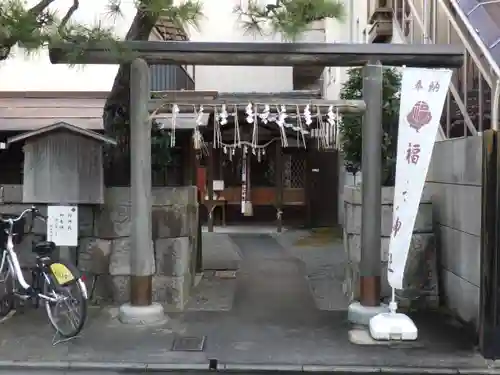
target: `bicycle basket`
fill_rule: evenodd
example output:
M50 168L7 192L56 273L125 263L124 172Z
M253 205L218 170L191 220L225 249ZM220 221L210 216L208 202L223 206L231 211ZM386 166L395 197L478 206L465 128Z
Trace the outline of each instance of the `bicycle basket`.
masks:
M25 226L26 222L25 218L23 218L13 224L13 234L16 234L13 238L14 244L19 244L22 242L25 232ZM9 224L5 223L0 223L0 243L4 249L6 247L7 237L7 232L6 232L9 228ZM4 219L16 218L20 215L12 214L1 214L0 216Z

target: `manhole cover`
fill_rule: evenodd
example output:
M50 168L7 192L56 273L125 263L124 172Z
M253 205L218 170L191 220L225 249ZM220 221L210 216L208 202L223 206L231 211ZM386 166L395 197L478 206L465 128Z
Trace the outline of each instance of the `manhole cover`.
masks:
M175 338L173 345L172 351L203 351L206 338L206 336L196 337L183 337L179 336Z

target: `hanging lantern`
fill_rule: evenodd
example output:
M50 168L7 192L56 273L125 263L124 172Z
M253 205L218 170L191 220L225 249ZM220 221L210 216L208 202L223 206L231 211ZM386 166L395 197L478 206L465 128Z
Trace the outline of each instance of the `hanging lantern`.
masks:
M193 146L195 150L200 150L202 145L202 141L201 134L198 129L195 129L193 132Z

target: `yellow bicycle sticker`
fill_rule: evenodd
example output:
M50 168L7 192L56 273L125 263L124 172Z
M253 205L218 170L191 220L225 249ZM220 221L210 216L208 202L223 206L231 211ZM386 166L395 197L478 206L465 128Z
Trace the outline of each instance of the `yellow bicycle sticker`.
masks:
M58 283L62 285L66 284L74 280L75 278L71 271L63 264L59 263L53 263L50 267L53 275Z

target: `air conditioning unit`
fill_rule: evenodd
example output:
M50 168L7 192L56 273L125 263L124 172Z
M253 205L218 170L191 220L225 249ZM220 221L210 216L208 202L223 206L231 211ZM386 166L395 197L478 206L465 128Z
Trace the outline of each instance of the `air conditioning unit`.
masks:
M376 8L393 8L395 1L396 0L376 0L374 1L376 4ZM373 1L371 2L373 3Z
M371 43L386 43L391 41L393 30L393 16L394 8L393 10L394 0L373 0L370 4L369 18L368 22L371 26L368 32L368 41Z

